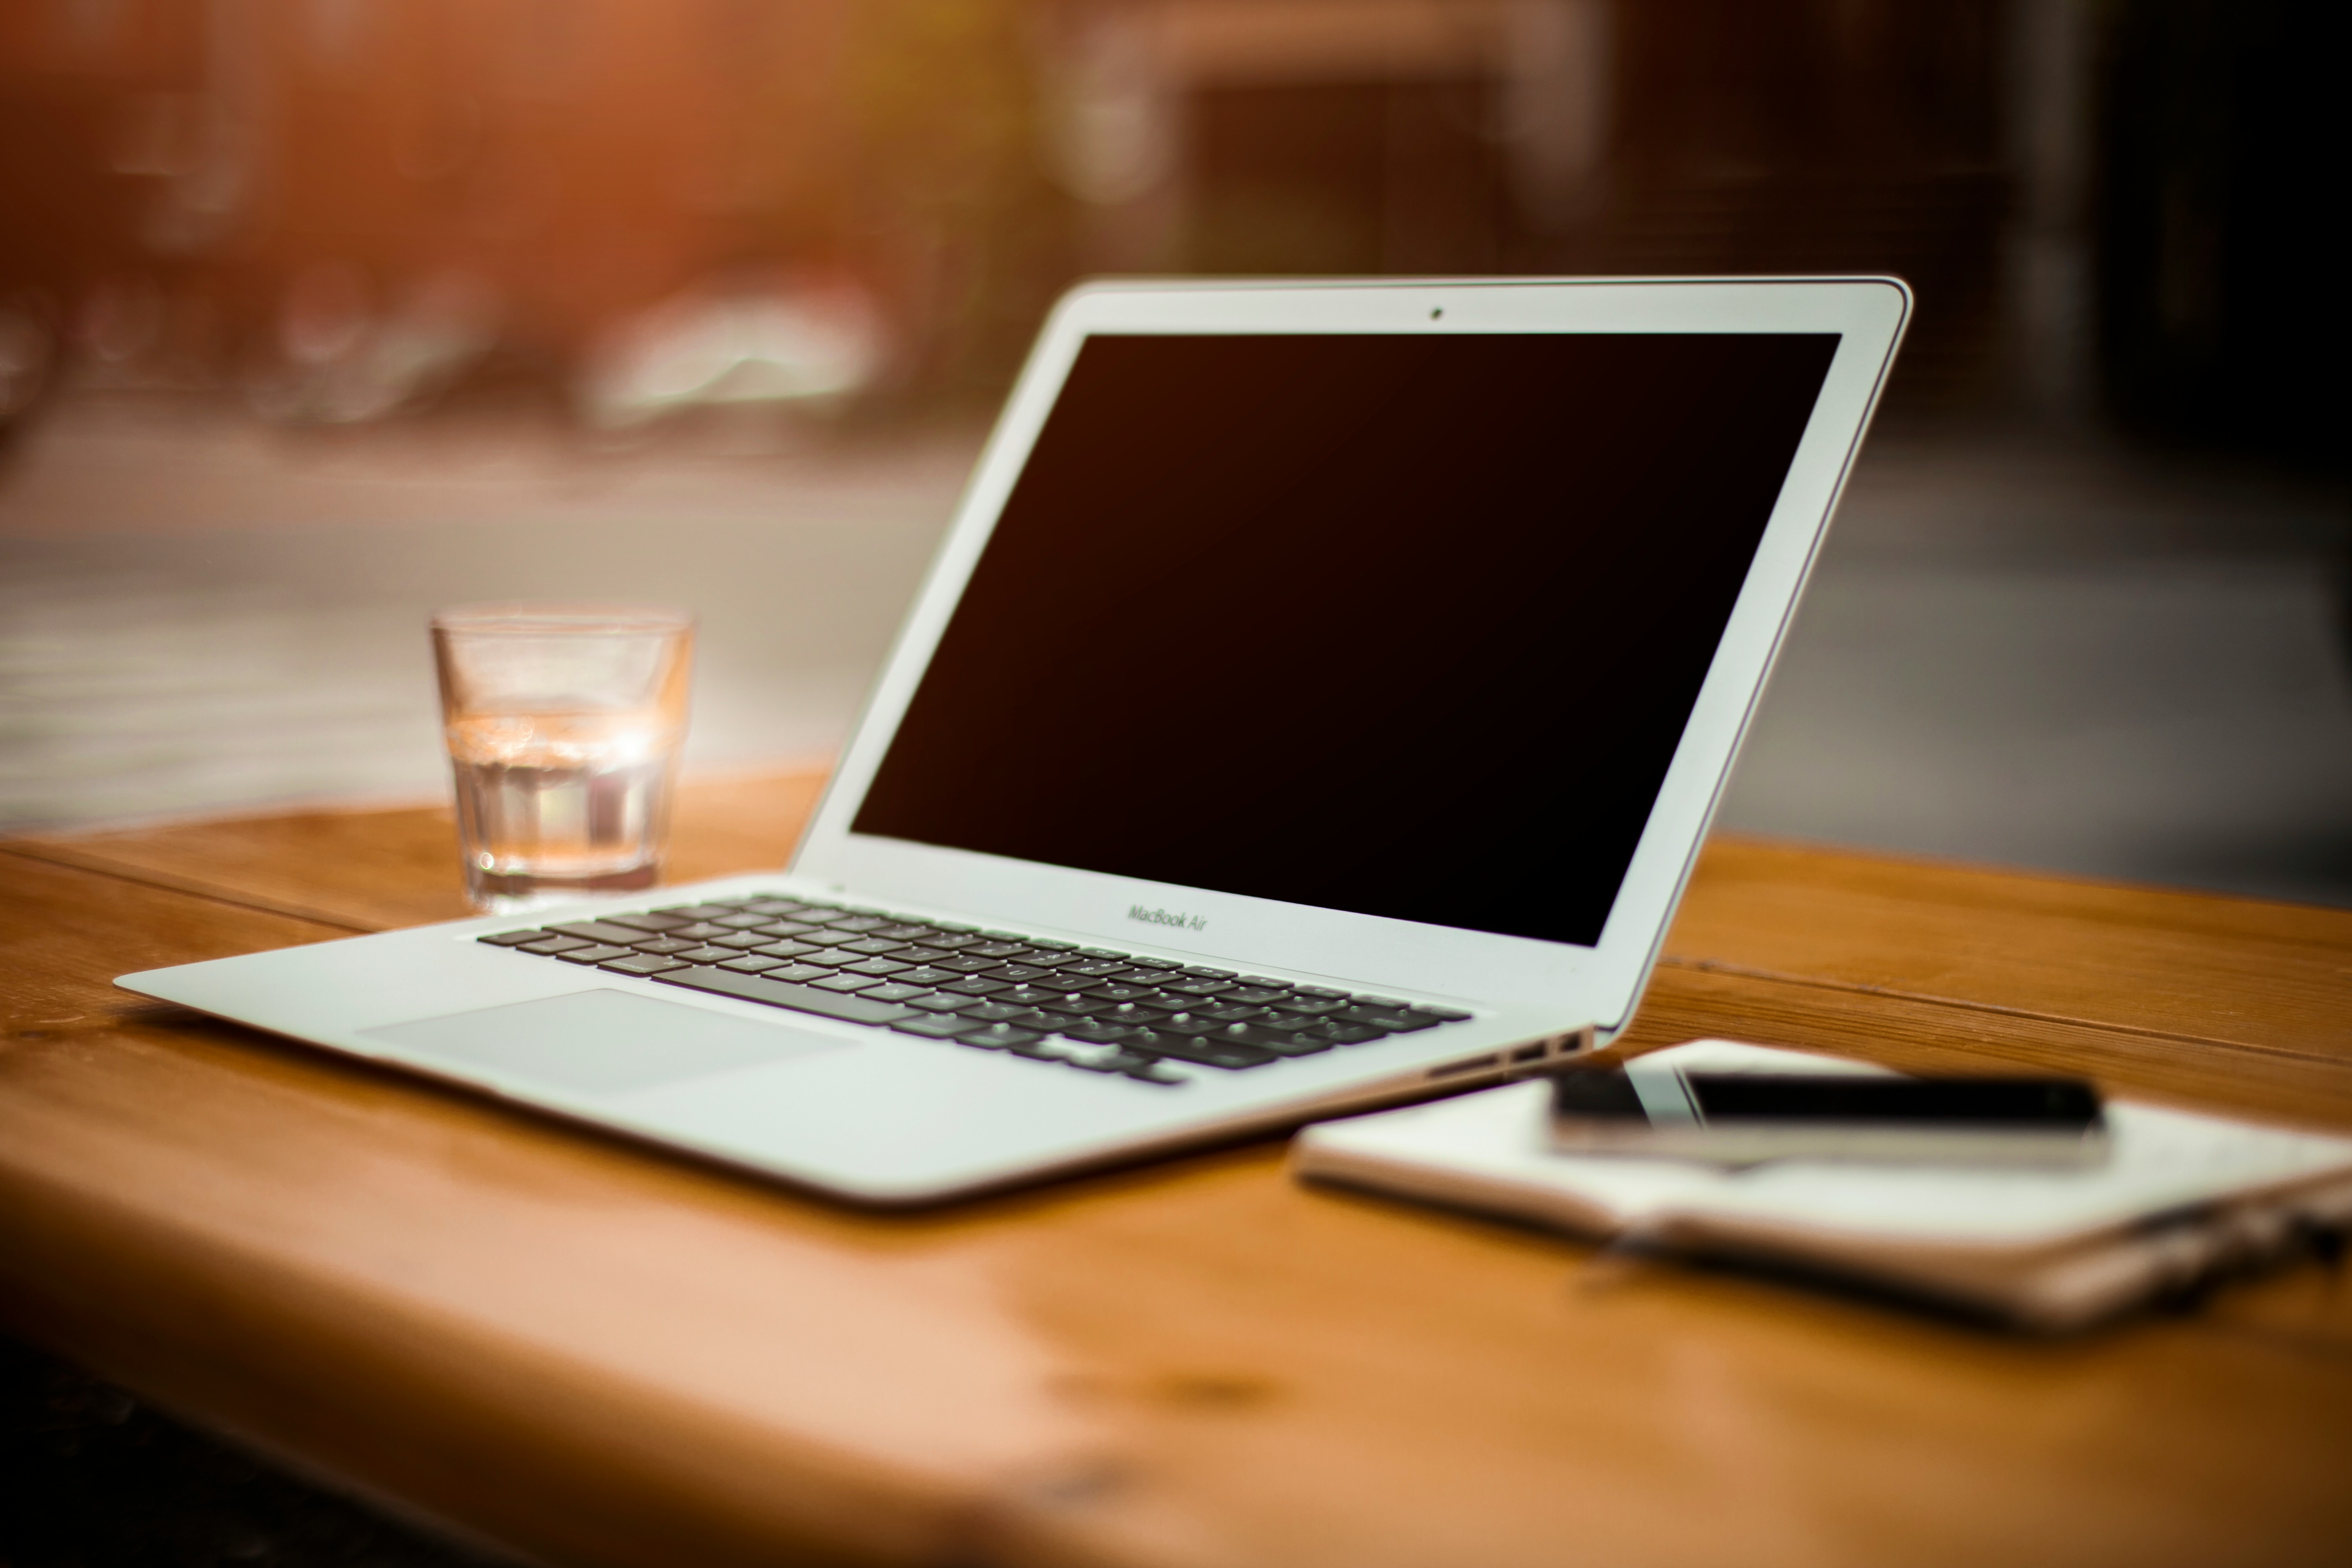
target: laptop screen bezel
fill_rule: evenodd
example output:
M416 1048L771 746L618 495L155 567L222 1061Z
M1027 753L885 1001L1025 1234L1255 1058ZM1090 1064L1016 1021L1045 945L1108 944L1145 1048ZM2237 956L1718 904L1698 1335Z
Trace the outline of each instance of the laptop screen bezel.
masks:
M1874 279L1098 283L1074 289L1050 315L981 456L791 868L795 876L869 901L951 912L1103 945L1157 951L1238 968L1271 968L1469 1002L1557 1007L1563 1024L1616 1025L1629 1015L1655 955L1884 384L1911 303L1899 279ZM1091 334L1318 333L1838 333L1839 345L1720 642L1597 944L1588 947L1287 903L858 834L850 826L1082 345ZM1572 607L1563 606L1562 636L1573 637Z

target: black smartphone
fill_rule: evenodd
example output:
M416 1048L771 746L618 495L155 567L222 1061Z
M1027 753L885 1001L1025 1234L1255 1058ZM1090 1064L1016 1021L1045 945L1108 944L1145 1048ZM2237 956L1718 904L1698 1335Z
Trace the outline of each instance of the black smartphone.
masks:
M2086 1164L2105 1159L2107 1135L2097 1089L2084 1079L2059 1077L1906 1076L1834 1072L1788 1074L1688 1071L1636 1058L1623 1063L1586 1062L1554 1074L1552 1142L1560 1152L1649 1153L1736 1163L1794 1157L1947 1163Z

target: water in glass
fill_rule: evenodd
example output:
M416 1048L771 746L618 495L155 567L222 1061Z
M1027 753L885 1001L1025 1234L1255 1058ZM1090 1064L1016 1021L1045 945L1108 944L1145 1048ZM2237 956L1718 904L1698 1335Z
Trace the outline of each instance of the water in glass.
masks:
M674 746L635 715L586 714L521 719L476 718L451 727L450 746L460 828L472 883L493 907L551 904L585 892L632 890L654 885L665 835Z

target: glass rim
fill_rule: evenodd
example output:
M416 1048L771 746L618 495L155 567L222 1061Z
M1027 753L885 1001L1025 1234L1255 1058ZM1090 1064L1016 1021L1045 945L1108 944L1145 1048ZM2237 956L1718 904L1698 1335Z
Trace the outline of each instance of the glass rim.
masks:
M472 635L565 636L637 635L691 631L698 620L693 611L667 606L591 601L496 601L452 605L436 612L430 618L431 630Z

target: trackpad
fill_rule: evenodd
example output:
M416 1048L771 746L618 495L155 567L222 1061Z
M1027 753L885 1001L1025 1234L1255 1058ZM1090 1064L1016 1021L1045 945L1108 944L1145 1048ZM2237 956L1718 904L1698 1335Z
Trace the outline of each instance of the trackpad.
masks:
M838 1048L847 1043L782 1025L769 1025L615 990L600 989L362 1030L362 1037L416 1050L446 1061L469 1064L570 1089L619 1092Z

